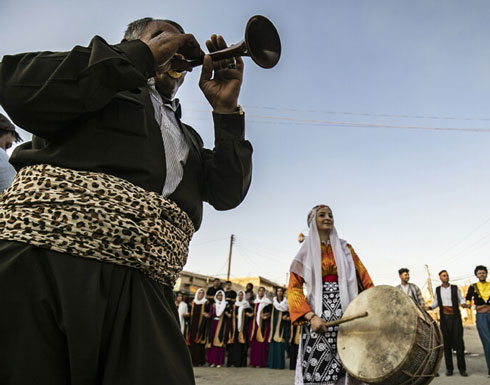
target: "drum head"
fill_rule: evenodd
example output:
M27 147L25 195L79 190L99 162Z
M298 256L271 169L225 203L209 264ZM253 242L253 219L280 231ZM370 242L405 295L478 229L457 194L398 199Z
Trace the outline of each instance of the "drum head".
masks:
M409 297L400 290L392 286L382 285L364 291L350 303L343 316L350 316L368 311L369 316L341 324L339 328L338 341L338 352L345 369L354 377L362 381L370 383L380 382L395 372L402 366L416 340L418 309Z

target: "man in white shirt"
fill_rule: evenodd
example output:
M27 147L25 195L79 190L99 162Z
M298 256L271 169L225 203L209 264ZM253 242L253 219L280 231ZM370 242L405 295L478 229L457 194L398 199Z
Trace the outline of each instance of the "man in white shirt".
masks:
M401 282L397 287L410 297L415 303L425 308L425 302L421 293L420 288L416 285L409 282L410 277L409 273L409 269L405 268L402 268L398 271Z
M440 326L444 341L444 352L446 367L446 375L450 377L453 373L452 349L456 350L458 369L461 375L465 377L469 375L466 372L466 367L464 353L463 328L459 306L465 304L465 300L462 297L461 292L457 286L449 284L449 276L445 269L438 273L442 284L436 288L436 295L430 309L440 308Z
M10 148L14 142L17 142L21 140L20 136L18 134L15 130L15 126L9 121L9 119L0 113L0 193L10 185L16 173L15 169L9 162L9 158L6 152L6 150Z

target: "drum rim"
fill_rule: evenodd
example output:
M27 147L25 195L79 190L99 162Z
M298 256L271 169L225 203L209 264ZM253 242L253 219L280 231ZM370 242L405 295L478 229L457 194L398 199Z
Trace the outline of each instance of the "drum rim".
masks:
M337 344L339 357L345 370L353 377L361 381L376 384L384 381L394 375L398 371L402 368L409 358L409 353L412 349L416 342L418 328L415 328L415 333L412 333L409 345L411 347L407 350L407 354L405 356L396 367L394 366L391 373L380 377L370 378L372 377L361 377L357 374L353 374L345 365L342 359L341 354L341 350L338 343ZM393 289L400 292L400 294L404 294L400 290L393 286L389 285L379 285L372 288L366 290L359 294L367 292L368 290L379 289L385 290L386 288ZM416 308L415 313L415 319L413 320L418 320L419 316ZM340 325L338 337L340 337L342 326L347 325ZM409 301L416 307L411 300ZM348 309L347 306L346 313ZM355 300L358 296L351 303Z

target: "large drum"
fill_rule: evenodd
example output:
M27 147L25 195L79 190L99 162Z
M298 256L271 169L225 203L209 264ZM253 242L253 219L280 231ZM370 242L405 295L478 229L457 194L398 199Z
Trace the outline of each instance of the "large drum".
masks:
M404 293L400 290L391 286L382 285L364 291L350 303L345 312L344 317L354 316L360 313L367 312L368 316L344 323L339 327L338 342L338 353L343 364L348 373L358 380L370 384L393 385L416 385L429 384L438 371L443 353L442 337L439 327L426 311L420 308Z

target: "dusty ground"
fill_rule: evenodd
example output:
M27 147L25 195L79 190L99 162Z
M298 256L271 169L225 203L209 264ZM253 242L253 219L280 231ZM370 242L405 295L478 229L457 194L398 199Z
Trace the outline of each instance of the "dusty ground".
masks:
M265 385L294 384L294 375L293 371L287 370L280 370L249 368L218 368L200 367L195 369L196 385L215 385L219 384L226 385ZM460 376L456 369L454 376L448 377L445 376L445 370L444 359L442 360L441 367L439 371L440 376L434 379L430 384L439 385L490 385L490 378L487 378L487 371L482 346L475 327L465 328L465 340L466 350L472 354L466 355L467 372L469 376L465 378ZM453 357L454 366L456 367L456 356Z

